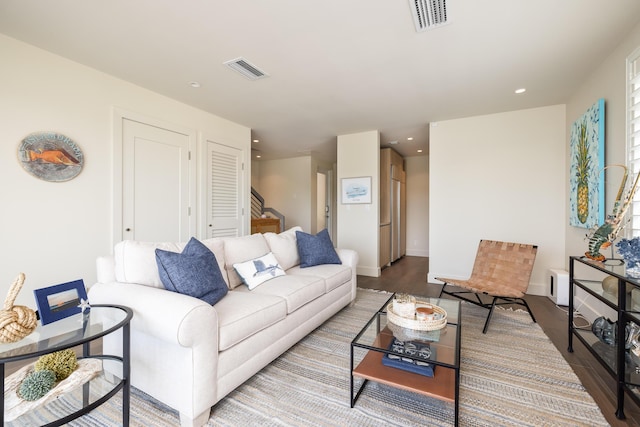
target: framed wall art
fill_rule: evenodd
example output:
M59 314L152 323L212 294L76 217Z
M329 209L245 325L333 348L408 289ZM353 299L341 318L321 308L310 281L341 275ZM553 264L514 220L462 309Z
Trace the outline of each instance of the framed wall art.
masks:
M53 132L35 132L25 137L21 142L18 149L18 159L25 170L34 176L45 181L59 182L71 180L81 172L84 164L84 155L79 146L67 136Z
M341 200L342 204L368 204L372 203L371 190L371 176L365 177L343 178L341 181Z
M86 304L87 296L83 280L77 280L49 287L34 290L35 299L42 325L45 325L82 312L83 303Z
M604 114L605 108L604 99L600 99L572 124L570 136L570 154L571 158L570 171L570 226L586 228L593 228L603 224L605 219L604 162L605 153L604 128Z

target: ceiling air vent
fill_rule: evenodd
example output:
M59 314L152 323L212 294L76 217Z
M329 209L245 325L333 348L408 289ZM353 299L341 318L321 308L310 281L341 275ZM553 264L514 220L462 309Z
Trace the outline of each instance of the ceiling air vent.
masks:
M224 64L243 75L245 77L251 80L255 80L269 76L264 72L254 65L250 63L245 59L241 57L235 59L224 62Z
M409 0L410 5L416 28L416 31L420 32L447 24L446 0Z

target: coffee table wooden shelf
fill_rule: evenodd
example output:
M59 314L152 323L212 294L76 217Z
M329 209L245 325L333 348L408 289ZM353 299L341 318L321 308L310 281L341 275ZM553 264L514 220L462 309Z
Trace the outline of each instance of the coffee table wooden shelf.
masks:
M437 341L426 340L436 349L436 359L432 362L436 366L433 377L428 377L399 369L382 365L382 359L385 354L398 354L388 349L394 337L392 330L387 325L387 318L385 309L392 296L370 320L351 343L351 377L350 390L351 396L350 403L353 408L360 395L364 390L368 380L449 402L454 404L454 424L458 426L459 412L460 356L460 305L459 301L432 298L430 302L444 308L448 315L448 324L439 334ZM363 379L357 391L353 390L356 385L354 377ZM365 353L356 366L355 359L357 352Z

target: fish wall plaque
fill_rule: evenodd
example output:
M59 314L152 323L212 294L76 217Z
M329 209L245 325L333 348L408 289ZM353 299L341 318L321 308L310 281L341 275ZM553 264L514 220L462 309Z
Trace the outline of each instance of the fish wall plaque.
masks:
M84 156L80 147L72 140L65 135L53 132L35 132L25 137L21 142L18 149L18 159L26 171L38 178L46 181L59 182L71 180L81 172L84 162Z

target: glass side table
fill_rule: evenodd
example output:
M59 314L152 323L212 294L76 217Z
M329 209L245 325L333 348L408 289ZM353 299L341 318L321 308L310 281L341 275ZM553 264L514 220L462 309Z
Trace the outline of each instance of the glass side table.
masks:
M75 389L82 389L82 399L70 399L69 404L65 406L65 414L58 419L46 420L46 426L59 426L88 413L110 399L122 389L122 426L129 426L130 390L130 321L133 316L132 310L128 307L111 305L93 305L89 310L47 325L39 325L32 334L17 342L6 344L0 342L0 376L2 383L0 390L3 406L0 416L0 425L20 425L21 417L29 417L28 413L11 420L5 419L5 377L5 364L32 358L82 345L82 355L79 360L89 358L121 364L122 368L121 378L112 375L106 376L103 370L95 377ZM123 356L98 354L92 356L89 343L121 329Z

